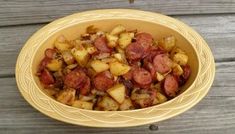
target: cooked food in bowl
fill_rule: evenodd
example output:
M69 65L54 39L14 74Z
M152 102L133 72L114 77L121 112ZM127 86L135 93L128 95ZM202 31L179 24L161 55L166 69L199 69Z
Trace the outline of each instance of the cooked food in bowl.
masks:
M54 44L54 48L49 48L45 50L45 55L39 64L37 74L46 93L60 102L67 105L84 109L95 110L113 111L120 110L127 110L143 108L163 103L175 97L181 93L181 88L186 82L190 76L191 70L188 64L188 55L182 50L176 46L177 39L173 36L169 35L159 40L155 40L147 31L139 31L137 30L127 31L124 26L118 25L110 31L104 31L93 26L88 26L85 33L75 40L67 40L63 35L58 36Z

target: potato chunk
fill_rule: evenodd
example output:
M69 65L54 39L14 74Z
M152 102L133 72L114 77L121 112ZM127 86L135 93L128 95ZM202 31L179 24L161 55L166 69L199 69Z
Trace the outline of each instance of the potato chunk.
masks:
M76 90L71 88L72 89L66 89L61 91L58 96L57 98L57 102L58 101L64 104L71 105L72 105L75 99L75 96Z
M183 74L183 70L180 65L176 64L174 68L173 69L173 73L174 75L178 75L178 76Z
M127 65L119 62L113 62L111 63L110 64L110 71L113 75L118 76L122 75L126 73L130 70L130 66Z
M110 33L112 35L117 35L127 30L126 29L123 25L117 25L115 28L114 27Z
M121 103L119 108L121 111L134 109L134 107L132 103L131 99L127 98L129 99L125 99L122 104Z
M118 37L114 35L106 34L106 38L108 42L108 44L107 45L112 48L117 46Z
M175 37L173 36L169 36L164 38L159 42L159 45L165 50L169 52L170 51L175 47Z
M118 41L119 46L123 49L124 49L131 43L132 39L133 37L134 39L134 33L122 33L121 32L120 37Z
M107 91L110 96L120 104L123 103L123 102L125 98L125 86L122 84L118 84L109 89Z
M75 59L78 63L79 65L83 67L86 66L87 63L90 57L89 53L81 46L80 48L73 48L71 51L71 52Z
M77 101L73 101L75 102L71 105L74 107L80 108L83 109L92 110L93 108L93 103L92 102L88 102L79 100L75 100Z
M109 69L109 65L104 62L103 62L99 60L93 60L93 62L92 60L90 64L91 66L97 73L102 72Z
M158 81L162 81L164 78L164 76L158 72L156 72L156 77Z
M62 56L64 60L67 65L73 64L75 60L71 52L72 51L66 50L68 51L63 51L62 54Z
M173 56L173 61L180 65L186 65L188 61L188 56L186 54L180 53L178 53Z
M57 59L55 59L51 60L47 65L47 68L51 71L57 71L61 69L62 68L62 64L63 64L61 60Z
M156 96L160 104L161 103L166 102L167 101L167 97L162 94L159 92L157 92Z
M63 35L59 36L56 40L54 45L58 50L63 51L68 50L73 46L71 46Z
M119 106L119 104L111 98L107 96L103 96L105 97L102 97L101 102L100 100L97 104L98 108L99 108L106 111L114 111L118 110Z

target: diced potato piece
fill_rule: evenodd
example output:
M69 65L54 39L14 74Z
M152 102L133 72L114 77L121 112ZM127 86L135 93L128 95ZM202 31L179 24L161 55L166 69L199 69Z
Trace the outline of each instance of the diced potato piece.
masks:
M138 90L134 89L131 94L131 100L136 100L149 98L151 96L149 94L145 93L136 93L136 91Z
M113 35L117 35L127 30L126 29L123 25L118 25L113 29L112 30L110 34Z
M123 102L125 98L125 86L122 84L118 84L116 85L111 88L107 90L107 93L115 100L120 104L123 103Z
M169 36L164 38L159 42L159 45L165 50L169 52L170 51L175 47L175 37L173 36Z
M86 49L86 50L89 54L93 54L98 51L94 46L88 46Z
M71 52L72 51L63 51L62 54L63 60L64 58L65 63L69 65L74 63L75 60Z
M77 64L71 64L67 66L66 67L66 68L71 70L77 67L79 65Z
M60 36L56 39L54 46L58 49L58 50L63 51L70 49L72 46L67 42L66 38L62 35Z
M122 104L120 104L119 108L121 111L134 109L134 107L131 100L128 98L129 99L125 99Z
M99 60L95 60L91 61L91 66L97 73L102 72L109 69L109 65L104 62L103 62Z
M57 94L58 94L58 90L49 88L47 89L46 87L44 90L46 94L52 97Z
M162 81L164 78L164 76L158 72L156 72L156 77L158 81Z
M132 39L133 37L134 39L134 33L122 33L121 32L120 37L118 41L119 45L122 49L124 49L131 43Z
M120 53L116 53L112 55L118 60L118 61L122 63L126 63L127 65L127 61L125 55L126 54Z
M183 70L180 65L177 64L173 69L173 74L178 75L178 76L183 74Z
M108 42L108 44L107 45L112 48L117 46L118 37L114 35L106 34L106 38Z
M93 108L93 103L92 102L88 102L79 100L75 100L77 101L73 101L75 102L71 105L74 107L80 108L83 109L92 110Z
M175 54L180 53L185 54L185 52L179 48L178 47L174 47L170 53L170 54L172 58Z
M116 48L116 50L118 53L125 54L125 51L118 45Z
M90 57L89 53L82 47L78 49L74 48L71 50L71 52L75 59L78 63L79 65L83 67L86 66L87 63Z
M163 93L157 92L156 96L160 104L161 103L166 102L167 101L167 97L162 94Z
M64 104L71 105L72 105L75 99L75 95L76 91L75 89L66 89L62 91L61 91L58 96L57 98L57 102L58 101Z
M95 28L94 25L91 25L86 28L86 33L91 34L95 34L98 30L98 28Z
M51 71L57 71L61 69L62 67L62 61L58 59L53 59L47 64L47 68Z
M116 62L118 60L115 58L110 57L108 58L101 59L101 61L107 63Z
M98 102L97 105L100 109L102 109L106 111L114 111L118 110L119 106L119 104L111 98L107 96L103 96L105 97L102 97L101 101Z
M130 70L130 66L127 65L119 62L113 62L111 63L110 64L110 72L114 75L118 76L122 75L126 73Z
M186 54L180 53L178 53L173 56L173 61L180 65L186 65L188 61L188 56Z

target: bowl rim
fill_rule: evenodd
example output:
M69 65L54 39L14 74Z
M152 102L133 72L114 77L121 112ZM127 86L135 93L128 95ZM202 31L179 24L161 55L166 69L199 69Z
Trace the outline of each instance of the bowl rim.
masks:
M39 30L34 34L31 37L26 43L22 49L17 60L15 73L16 75L16 79L18 87L22 95L33 107L41 112L46 115L55 119L69 123L82 125L86 126L90 126L88 124L84 125L83 123L75 123L53 117L38 107L30 101L28 99L24 94L22 91L19 79L19 76L18 71L20 62L19 58L22 53L23 50L26 49L26 45L29 44L30 40L31 40L41 32L51 27L68 19L72 19L73 17L88 14L95 13L100 12L98 13L108 14L111 12L121 12L123 13L128 12L132 12L144 14L149 14L158 16L163 17L166 19L170 19L175 21L175 22L179 23L188 30L192 31L197 34L194 30L183 23L177 20L167 16L156 13L149 12L137 10L129 9L104 9L102 10L97 10L87 11L70 15L60 19L56 20L45 26ZM190 91L189 89L193 88L198 78L199 74L201 70L199 69L201 68L200 59L197 51L195 47L195 46L192 45L192 49L193 48L195 52L199 63L198 66L198 71L195 77L195 79L189 87L182 93L178 96L162 104L157 105L146 108L140 109L131 110L123 111L100 111L90 110L78 109L84 111L88 111L92 113L108 113L106 112L113 113L124 113L137 112L144 111L166 105L176 100L176 98L183 96L185 94ZM47 95L41 90L37 87L41 93L45 95L51 101L55 103L58 103L58 105L64 105L65 108L71 108L71 106L68 106L57 101ZM209 90L210 89L208 89L201 98L194 102L194 104L189 106L182 111L184 112L192 107L206 95ZM209 48L204 40L198 35L203 42L202 44L203 44L208 47L207 48L210 54L209 55L213 62L211 63L214 64L214 60ZM164 120L170 118L179 114L182 113L182 112L177 112L179 113L172 114L166 118L160 120ZM191 44L190 40L180 33L181 32L176 31L178 33L184 38ZM212 70L212 78L211 82L208 87L210 87L212 83L214 78L214 74ZM30 66L30 73L34 75L32 72L32 62L34 61L31 61ZM136 124L141 125L151 123L154 121L148 121L150 122ZM125 124L125 125L121 125L117 127L127 127L129 126ZM63 30L64 29L69 27L73 25L68 25L63 27ZM51 37L49 36L40 43L41 44L49 38ZM104 127L104 126L98 125L94 127ZM173 28L167 27L168 28L175 31ZM32 57L34 58L36 53L36 51ZM149 22L148 20L139 20ZM37 85L34 80L33 81L35 85ZM135 125L128 125L131 126L137 126ZM165 27L167 26L165 25L161 25ZM57 29L58 32L61 29ZM94 125L90 125L93 127L95 126ZM111 127L109 126L105 126L105 127ZM115 19L119 19L121 18L117 18ZM114 19L116 18L111 18ZM108 19L103 19L106 20ZM93 21L95 20L90 20Z

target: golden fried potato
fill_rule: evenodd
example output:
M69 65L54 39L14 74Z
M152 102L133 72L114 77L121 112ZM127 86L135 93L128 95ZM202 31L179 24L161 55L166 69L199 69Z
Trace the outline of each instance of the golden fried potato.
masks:
M170 51L175 47L175 41L176 43L175 39L176 40L174 36L167 36L169 37L165 37L159 42L159 46L160 46L165 50L169 52Z
M127 30L126 29L123 25L117 25L115 28L114 27L110 33L112 35L117 35Z
M64 60L67 65L73 64L75 60L71 52L72 51L67 50L62 52L62 56Z
M173 57L173 61L180 65L186 65L188 61L188 56L186 54L180 53L176 53Z
M167 97L162 94L163 93L157 92L157 94L156 95L159 102L160 103L166 102L167 101Z
M113 62L111 63L110 64L110 71L113 75L118 76L122 75L126 73L130 70L130 66L127 65L119 62Z
M109 69L109 65L106 63L99 60L92 60L94 61L90 61L92 62L90 63L92 68L97 72L97 73L102 72Z
M115 100L120 104L123 103L123 102L125 98L125 86L122 84L118 84L116 85L111 88L107 90L107 93Z
M176 64L173 69L173 74L178 75L178 76L183 74L183 70L180 65Z
M64 104L71 105L72 105L75 99L76 90L71 88L70 89L66 89L61 91L58 96L57 98L57 102L58 101Z
M62 51L69 50L72 46L73 45L69 44L65 37L62 35L58 37L55 42L54 45L58 50Z
M111 49L112 48L117 46L118 37L114 35L108 34L106 34L106 38L108 42L107 46L108 45Z
M131 43L132 39L133 37L134 39L134 33L122 33L121 32L120 37L118 41L119 46L123 49L124 49Z
M93 103L92 102L88 102L79 100L77 100L73 102L72 106L75 107L83 109L92 110L93 108Z
M71 49L71 52L73 56L80 66L85 67L83 66L87 66L86 65L89 60L90 56L88 52L82 47L78 48L75 48Z
M103 109L105 111L114 111L118 110L119 106L119 104L111 98L107 96L103 96L101 100L101 101L98 102L97 105L100 109Z
M54 59L52 60L48 63L46 67L51 71L57 71L61 69L62 67L63 62L61 60L57 59Z
M134 107L132 103L131 99L127 98L129 99L125 99L121 105L120 103L119 110L121 110L121 111L134 109Z

